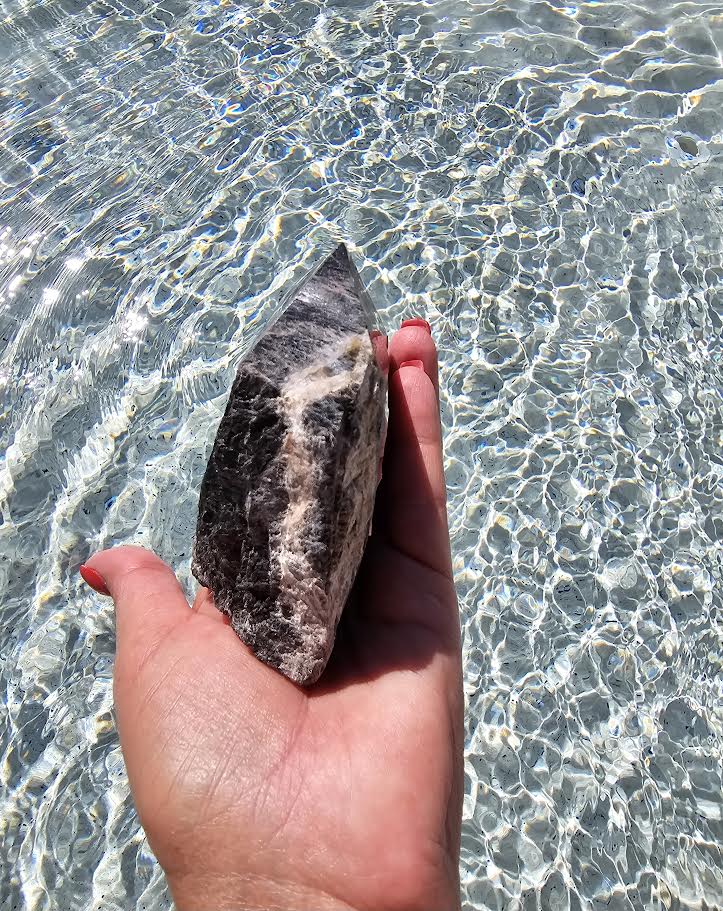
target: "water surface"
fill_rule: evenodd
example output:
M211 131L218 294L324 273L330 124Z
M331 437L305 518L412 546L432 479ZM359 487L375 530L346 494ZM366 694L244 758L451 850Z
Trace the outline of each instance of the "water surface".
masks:
M284 288L300 280L344 237L389 328L408 315L427 316L440 346L451 527L464 631L467 761L462 870L465 910L700 909L723 905L722 742L723 423L722 418L723 8L717 3L430 0L426 2L264 2L0 0L0 719L0 905L14 911L167 910L171 900L133 811L112 717L113 608L81 585L76 568L96 549L120 542L144 543L172 562L190 592L189 558L199 483L235 364L280 306Z

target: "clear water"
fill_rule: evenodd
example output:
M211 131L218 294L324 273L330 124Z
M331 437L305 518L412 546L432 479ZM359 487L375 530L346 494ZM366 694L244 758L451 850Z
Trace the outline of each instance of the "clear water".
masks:
M200 478L236 361L277 308L284 287L302 278L342 236L350 241L389 328L412 313L429 317L440 346L451 523L464 628L467 748L462 876L466 909L666 909L719 907L723 901L722 819L723 333L723 7L718 3L427 0L423 2L276 0L260 3L100 0L0 0L0 578L1 606L0 904L3 909L167 909L171 901L133 812L112 718L113 621L110 607L78 582L77 567L93 550L116 542L143 542L172 562L190 589L189 551Z

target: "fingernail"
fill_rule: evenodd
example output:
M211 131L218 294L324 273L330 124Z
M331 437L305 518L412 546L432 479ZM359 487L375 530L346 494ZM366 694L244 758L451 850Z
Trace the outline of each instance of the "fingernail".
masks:
M431 336L431 325L425 320L421 318L414 318L403 321L401 325L402 328L412 326L418 326L424 328Z
M84 581L95 591L103 595L111 595L102 576L94 569L85 565L81 565L79 569L80 574Z
M399 365L399 369L406 367L413 367L424 371L424 364L422 360L418 359L408 360L403 362Z

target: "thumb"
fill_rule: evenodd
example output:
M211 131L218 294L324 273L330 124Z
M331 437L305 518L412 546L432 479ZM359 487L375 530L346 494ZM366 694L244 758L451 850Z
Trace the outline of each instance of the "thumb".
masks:
M172 630L192 617L186 598L172 570L157 556L144 548L133 546L121 546L97 553L84 565L100 575L115 603L116 615L117 655L131 674L137 674L162 641Z

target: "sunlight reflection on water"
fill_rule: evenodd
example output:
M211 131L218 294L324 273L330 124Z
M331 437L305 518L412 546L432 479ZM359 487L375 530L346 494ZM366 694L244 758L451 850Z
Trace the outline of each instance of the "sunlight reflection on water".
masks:
M721 52L723 23L717 4L491 2L454 0L322 6L313 0L240 4L0 0L0 423L2 764L0 894L12 909L168 908L170 899L134 815L112 718L112 609L80 585L76 568L96 548L119 542L144 542L173 563L187 588L198 485L236 362L277 309L284 289L304 277L342 237L348 241L389 328L411 314L430 318L440 349L451 526L464 629L467 749L462 875L467 909L712 907L721 903L721 596L723 511L721 391Z

